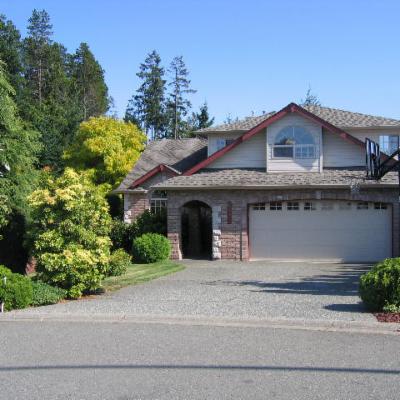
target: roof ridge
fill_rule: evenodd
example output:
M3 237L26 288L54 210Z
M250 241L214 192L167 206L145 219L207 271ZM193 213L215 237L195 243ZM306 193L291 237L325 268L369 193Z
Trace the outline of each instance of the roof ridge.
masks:
M364 116L382 119L400 122L400 119L399 119L388 117L365 113L357 111L345 110L340 108L330 107L319 105L307 105L309 106L299 105L302 107L307 109L307 107L314 107L327 110L337 111L346 113L355 114L360 116Z

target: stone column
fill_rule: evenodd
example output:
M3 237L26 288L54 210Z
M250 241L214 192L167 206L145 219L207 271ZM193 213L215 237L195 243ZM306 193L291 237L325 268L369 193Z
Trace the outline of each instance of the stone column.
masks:
M212 257L214 260L221 259L221 206L216 206L212 207Z

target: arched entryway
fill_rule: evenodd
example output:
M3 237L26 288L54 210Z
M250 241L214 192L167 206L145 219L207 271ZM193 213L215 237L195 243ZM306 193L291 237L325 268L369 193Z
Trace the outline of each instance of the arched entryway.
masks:
M191 201L182 206L181 219L181 228L182 254L184 258L211 259L212 257L212 210L206 203L199 201Z

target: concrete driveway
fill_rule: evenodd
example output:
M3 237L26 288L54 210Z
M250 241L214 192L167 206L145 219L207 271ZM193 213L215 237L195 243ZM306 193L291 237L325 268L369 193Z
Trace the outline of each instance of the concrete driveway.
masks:
M71 302L21 311L17 314L55 314L84 315L143 316L164 317L169 316L250 319L274 319L338 321L374 321L374 316L365 312L358 296L358 284L359 276L371 267L367 265L264 262L229 262L185 261L186 270L145 284L125 288L117 292L91 299Z

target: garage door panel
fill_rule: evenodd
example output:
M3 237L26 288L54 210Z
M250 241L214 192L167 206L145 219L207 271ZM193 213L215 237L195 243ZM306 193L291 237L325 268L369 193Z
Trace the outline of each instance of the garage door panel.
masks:
M322 210L323 201L315 202L316 210L312 211L305 211L300 203L300 210L288 210L284 202L281 210L270 210L267 204L266 210L254 210L250 207L250 245L252 258L267 259L294 259L360 261L374 261L391 256L391 208L377 210L370 205L368 209L357 209L356 204L352 204L351 209L341 209L342 205L338 202L334 202L334 210Z

